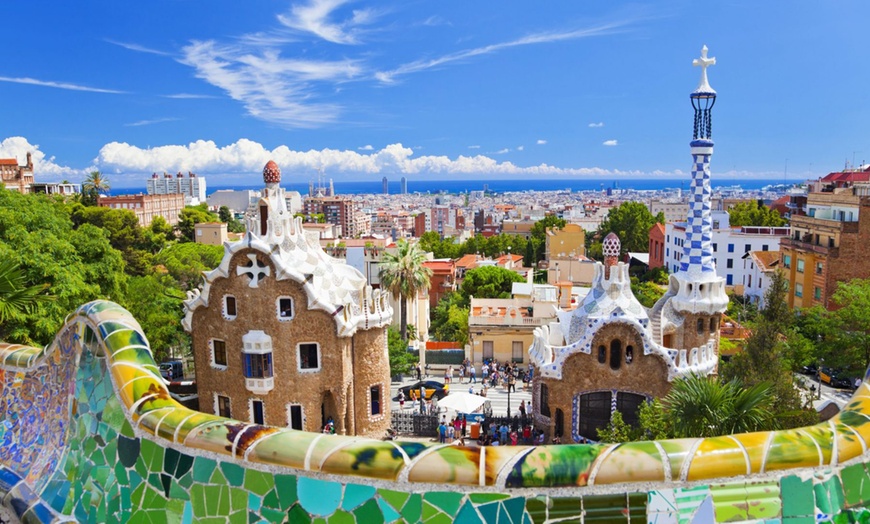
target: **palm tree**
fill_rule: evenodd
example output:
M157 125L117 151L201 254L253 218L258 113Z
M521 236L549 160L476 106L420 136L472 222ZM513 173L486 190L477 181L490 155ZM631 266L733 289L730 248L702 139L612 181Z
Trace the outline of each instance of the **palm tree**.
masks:
M0 261L0 322L4 322L21 314L30 312L35 305L50 298L49 296L39 294L47 288L49 284L27 286L24 274L19 267L13 260L7 258Z
M390 292L394 299L400 301L400 332L403 340L407 340L408 325L407 320L407 300L415 297L420 290L429 288L432 270L423 265L426 260L426 253L415 244L410 244L405 240L399 240L396 253L385 253L379 267L380 280L383 287Z
M671 390L662 402L672 425L676 437L707 437L771 429L777 424L771 410L774 398L770 384L763 382L745 389L741 382L736 380L722 383L708 377L697 375L691 375L675 382Z
M99 171L91 171L82 184L82 190L83 196L85 196L96 205L99 195L108 193L110 186L107 177Z

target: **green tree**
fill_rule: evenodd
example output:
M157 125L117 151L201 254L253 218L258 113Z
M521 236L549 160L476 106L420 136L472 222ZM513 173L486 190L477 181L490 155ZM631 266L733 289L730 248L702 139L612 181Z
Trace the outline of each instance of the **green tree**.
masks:
M400 304L400 332L403 340L407 340L407 301L416 297L419 291L429 288L432 270L423 265L426 260L426 253L419 248L417 244L411 244L404 240L400 240L397 244L397 249L395 253L386 252L383 256L379 267L381 283Z
M243 223L235 218L227 206L220 206L218 214L220 221L226 223L228 227L228 231L234 233L242 233L245 231L245 227Z
M649 247L649 232L655 223L664 223L664 215L660 213L654 217L643 202L627 201L609 211L608 215L601 223L598 228L593 241L601 241L608 233L613 232L621 239L621 255L631 252L647 252Z
M149 249L154 247L146 236L145 231L139 224L138 219L132 211L124 209L117 209L102 207L88 207L78 204L74 204L71 209L71 218L75 227L79 228L84 224L89 224L103 229L107 234L112 247L121 252L125 261L127 273L133 275L142 275L146 273L151 265Z
M661 440L671 438L672 434L671 426L666 416L665 408L659 399L654 399L650 401L643 403L638 410L639 428L638 435L635 440Z
M220 264L224 253L224 248L220 246L192 243L174 243L166 248L154 257L155 271L164 271L170 275L174 281L177 288L184 291L192 290L200 284L203 272L212 270Z
M0 263L0 324L9 319L19 317L32 311L42 301L51 298L43 293L48 286L47 284L35 285L28 285L25 275L13 259L2 259Z
M197 206L186 206L181 212L179 216L179 221L177 227L182 240L191 242L195 241L195 225L199 223L215 222L218 221L218 216L208 210L208 205L204 203Z
M389 326L387 333L388 339L388 354L390 369L390 375L393 376L409 373L414 366L418 362L418 358L407 350L408 344L400 332Z
M465 275L460 290L460 299L459 304L463 307L467 307L469 303L469 297L482 298L510 298L513 282L525 282L524 278L514 271L497 266L482 266L468 271Z
M159 362L168 359L171 348L175 356L190 352L190 336L184 330L181 324L184 313L182 301L185 294L176 287L175 283L169 276L152 274L144 276L130 278L126 294L121 302L139 322L148 338L155 360Z
M419 249L424 252L429 252L433 253L434 258L458 258L460 252L459 247L452 238L442 239L440 235L434 231L429 231L420 236L418 243Z
M739 202L728 210L729 216L729 224L732 226L764 226L773 227L785 225L787 220L780 216L778 212L764 205L761 199L753 202Z
M827 331L823 337L828 343L828 348L837 348L837 351L828 351L824 361L828 365L844 368L859 375L870 365L870 280L854 279L847 282L841 282L831 297L833 308L828 314Z
M670 392L662 401L675 436L679 438L706 437L774 429L776 424L776 419L772 408L774 399L772 389L769 384L762 382L746 388L738 381L719 382L712 378L698 375L691 375L675 381Z
M431 314L430 335L433 339L441 341L456 341L463 347L468 341L468 319L469 309L460 305L460 294L456 292L452 292L442 297Z
M785 298L787 290L784 275L778 271L772 276L770 285L765 297L765 308L761 310L750 337L746 340L743 351L735 355L728 363L721 366L722 377L726 380L736 380L750 388L763 382L769 383L774 395L772 411L782 427L787 428L799 427L818 422L818 416L814 410L805 406L799 390L795 387L791 364L785 354L785 346L794 316L788 308Z
M91 171L82 184L82 192L81 199L82 203L88 206L96 206L99 196L107 194L110 189L108 178L99 171Z
M622 414L618 411L613 411L611 415L610 421L606 427L597 429L597 433L599 441L605 443L615 443L628 442L634 440L634 432L631 426L624 421Z
M544 251L546 240L546 230L549 228L563 228L567 223L567 221L554 215L548 215L544 218L536 222L531 229L531 235L527 245L526 253L525 257L529 265L534 267L537 263L544 259L546 255Z
M637 282L636 279L632 279L632 288L635 296L642 305L650 309L664 294L664 289L658 284L651 282Z

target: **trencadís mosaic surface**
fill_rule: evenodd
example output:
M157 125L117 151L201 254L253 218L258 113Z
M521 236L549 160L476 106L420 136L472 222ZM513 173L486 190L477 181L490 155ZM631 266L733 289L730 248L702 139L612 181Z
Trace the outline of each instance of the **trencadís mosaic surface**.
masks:
M615 445L572 445L529 447L462 448L452 445L386 442L260 426L188 410L170 399L139 325L121 306L100 300L81 307L47 349L0 344L0 404L0 469L1 521L14 517L23 522L275 522L374 523L378 522L475 523L485 522L521 524L555 522L688 524L698 522L780 522L787 524L870 522L870 478L865 463L870 432L870 392L866 380L842 414L829 422L797 430Z

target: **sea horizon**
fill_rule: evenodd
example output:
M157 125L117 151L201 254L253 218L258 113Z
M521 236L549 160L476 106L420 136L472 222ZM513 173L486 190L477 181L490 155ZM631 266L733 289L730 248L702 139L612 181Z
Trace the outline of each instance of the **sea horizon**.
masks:
M671 189L688 189L690 181L688 178L647 178L643 179L626 179L602 181L598 179L551 179L530 181L513 179L493 180L407 180L408 193L435 194L460 194L472 191L485 190L494 193L533 191L565 191L576 192L612 189L627 189L639 191L651 191ZM370 180L368 181L341 181L332 183L336 194L354 195L359 194L382 194L382 180ZM770 185L793 185L801 182L801 180L726 179L711 184L714 189L725 187L739 187L744 190L758 190ZM263 184L239 184L207 185L207 196L219 190L262 190ZM109 194L115 195L147 192L144 182L141 186L123 186L113 187ZM281 187L289 191L297 191L303 195L308 195L309 183L282 183ZM389 195L400 195L401 182L397 180L389 180L388 185Z

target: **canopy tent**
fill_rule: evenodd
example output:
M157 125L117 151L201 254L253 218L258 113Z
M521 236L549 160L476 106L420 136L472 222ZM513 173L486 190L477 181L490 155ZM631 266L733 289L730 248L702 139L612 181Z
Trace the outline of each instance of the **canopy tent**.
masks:
M473 412L482 406L488 398L464 392L452 392L438 402L439 407L443 407L452 409L460 413L469 413Z

